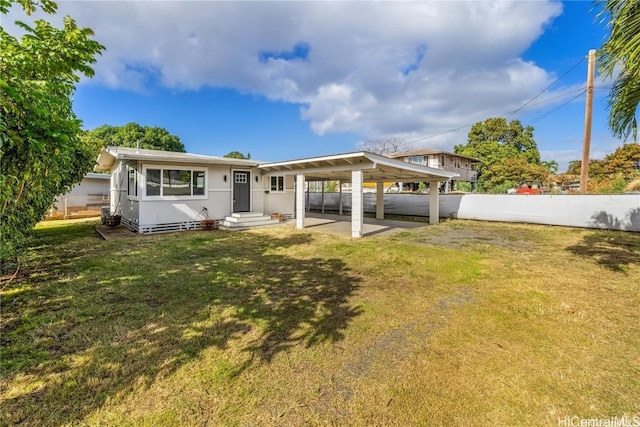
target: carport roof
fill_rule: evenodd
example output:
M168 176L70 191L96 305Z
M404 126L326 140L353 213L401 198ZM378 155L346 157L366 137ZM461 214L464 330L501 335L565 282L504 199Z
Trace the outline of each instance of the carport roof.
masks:
M304 174L307 181L324 180L330 180L351 181L351 172L360 169L363 173L363 181L370 182L390 182L445 181L458 176L458 174L442 170L409 163L392 159L372 153L363 151L325 156L262 164L257 167L269 174L291 175Z

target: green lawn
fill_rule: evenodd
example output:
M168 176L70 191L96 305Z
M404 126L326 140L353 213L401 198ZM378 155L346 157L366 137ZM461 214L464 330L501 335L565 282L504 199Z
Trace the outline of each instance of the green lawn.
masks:
M389 236L356 240L281 227L245 232L203 231L146 236L107 242L94 236L92 221L45 223L38 228L23 271L0 292L2 305L0 425L364 425L558 425L558 418L576 416L584 419L640 416L640 234L464 221L450 221Z

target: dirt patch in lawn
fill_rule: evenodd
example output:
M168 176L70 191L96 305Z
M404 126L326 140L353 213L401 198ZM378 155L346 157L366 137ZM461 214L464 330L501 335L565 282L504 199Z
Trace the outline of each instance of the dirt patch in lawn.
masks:
M428 227L423 231L403 234L398 239L408 239L414 242L431 246L439 246L453 248L461 250L476 250L480 247L487 246L500 248L515 252L522 252L529 251L537 246L535 239L528 239L526 235L519 233L517 228L505 231L502 229L500 233L494 232L486 227L480 229L472 224L467 227L453 227L445 222L442 226Z
M472 292L468 287L460 286L449 296L439 299L435 305L418 320L390 329L355 352L359 356L343 365L340 375L332 375L324 385L319 388L317 401L308 404L317 413L340 417L347 417L346 412L338 410L330 403L340 401L343 408L357 393L358 383L380 376L384 377L387 372L397 370L413 354L438 330L446 326L448 320L453 316L455 311L458 307L472 303L474 299Z

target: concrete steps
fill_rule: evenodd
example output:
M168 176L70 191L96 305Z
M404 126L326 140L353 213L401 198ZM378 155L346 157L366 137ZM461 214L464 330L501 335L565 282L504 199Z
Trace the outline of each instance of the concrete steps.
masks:
M241 213L234 213L230 216L225 217L224 221L219 225L223 228L231 230L238 230L264 226L275 225L281 223L277 219L273 219L269 216L261 213L251 212L243 212Z

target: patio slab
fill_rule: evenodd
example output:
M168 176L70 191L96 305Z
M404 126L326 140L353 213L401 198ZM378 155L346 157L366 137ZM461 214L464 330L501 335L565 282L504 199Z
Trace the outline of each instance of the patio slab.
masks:
M346 236L351 238L351 217L345 215L305 213L305 230ZM386 235L409 229L429 226L428 224L419 222L395 220L384 219L380 220L374 218L364 217L363 237L367 237L377 235ZM296 221L292 221L294 225Z

